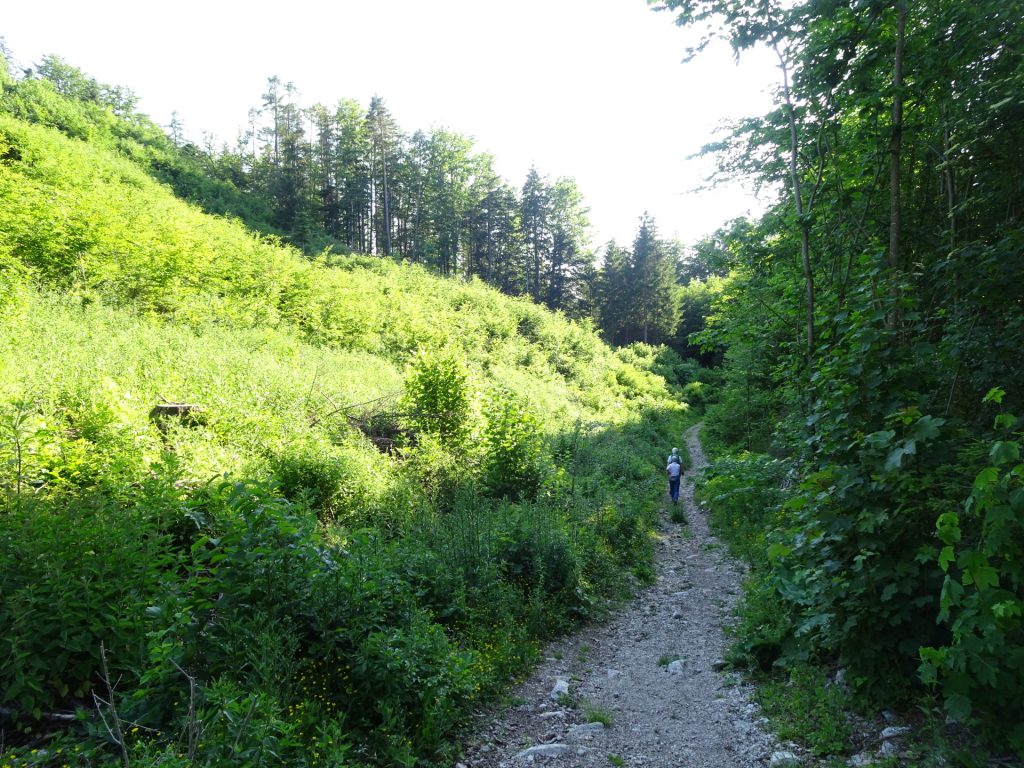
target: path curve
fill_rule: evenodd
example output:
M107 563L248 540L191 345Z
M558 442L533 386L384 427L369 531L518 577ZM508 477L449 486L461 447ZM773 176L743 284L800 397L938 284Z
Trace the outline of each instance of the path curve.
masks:
M546 648L546 659L511 696L516 704L500 712L478 732L456 768L516 768L537 763L566 768L608 768L613 765L649 768L750 768L768 765L775 741L762 731L758 707L749 700L750 689L733 674L717 672L727 644L722 632L740 592L743 567L727 555L724 548L709 531L705 514L694 501L695 472L707 463L698 438L699 424L685 433L693 468L685 474L680 495L690 525L681 527L663 518L657 544L656 583L640 592L628 606L607 623L589 627ZM550 698L558 680L569 681L569 706ZM588 710L612 722L609 728L586 724Z

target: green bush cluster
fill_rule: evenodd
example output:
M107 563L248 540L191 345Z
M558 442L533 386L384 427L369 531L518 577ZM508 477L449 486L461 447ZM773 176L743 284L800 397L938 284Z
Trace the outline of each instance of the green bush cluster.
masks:
M961 511L946 511L938 516L935 529L942 545L936 561L943 574L939 606L939 620L951 630L943 645L920 648L922 680L941 689L947 713L960 722L971 723L984 729L989 738L1005 742L1019 752L1024 752L1024 599L1024 571L1019 553L1024 536L1024 464L1021 460L1024 437L1018 417L1004 412L995 419L995 438L989 447L986 466L978 473ZM994 388L985 399L1000 402L1005 392Z
M861 701L931 708L923 683L938 692L945 711L934 713L968 725L986 741L1020 752L1024 743L1019 727L1021 617L1019 560L1020 450L1019 418L1004 413L990 430L978 432L965 419L940 417L922 410L926 401L917 391L929 382L928 356L885 343L885 312L866 312L846 319L855 350L835 348L818 363L824 373L808 386L816 400L808 418L815 461L804 454L782 462L762 455L721 456L701 492L719 529L755 567L742 608L734 654L738 662L770 670L774 664L842 666ZM707 414L720 443L746 445L750 433L774 434L757 440L766 451L779 442L792 442L792 422L761 414L747 435L729 428L732 418L719 413L729 403L724 399ZM850 423L873 424L873 431L852 430ZM1005 393L995 388L987 399L999 402ZM789 488L788 465L800 481ZM730 388L737 393L736 371Z
M696 500L710 509L710 521L718 534L724 537L734 554L752 563L767 565L767 534L786 523L783 503L789 494L781 488L790 469L789 463L762 455L744 452L737 455L720 458L700 477L696 490Z

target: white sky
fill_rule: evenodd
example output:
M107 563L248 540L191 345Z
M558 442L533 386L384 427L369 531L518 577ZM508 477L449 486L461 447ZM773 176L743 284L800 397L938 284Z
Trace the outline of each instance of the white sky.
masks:
M763 113L771 105L767 90L777 76L768 58L751 53L737 66L725 48L707 52L689 65L680 64L690 33L675 26L671 14L652 12L643 0L332 0L249 1L193 0L159 3L136 0L6 0L0 13L0 33L19 64L30 65L46 53L55 53L102 82L130 87L140 98L139 109L165 126L176 109L191 138L206 130L232 143L252 107L258 107L269 76L297 85L302 106L353 98L366 106L372 94L381 95L404 131L443 126L474 138L477 149L495 154L498 171L519 188L531 163L550 178L574 176L591 210L595 244L612 237L630 243L644 209L656 218L661 233L691 243L737 215L762 209L749 193L736 189L690 194L710 168L708 160L685 160L707 142L721 119Z

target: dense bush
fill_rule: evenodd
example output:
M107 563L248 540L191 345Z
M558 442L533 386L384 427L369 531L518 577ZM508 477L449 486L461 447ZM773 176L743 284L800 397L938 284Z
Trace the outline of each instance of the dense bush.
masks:
M696 500L710 509L710 522L717 532L725 538L734 553L751 563L766 565L768 552L767 537L770 532L785 525L786 517L783 511L783 503L790 494L782 487L790 470L789 463L756 454L742 453L737 456L719 459L701 476L696 489Z
M921 674L925 682L940 685L948 715L982 728L990 738L1003 740L1019 752L1024 752L1024 604L1022 597L1024 575L1019 552L1024 540L1024 464L1021 460L1024 443L1018 417L1004 413L996 418L996 438L988 449L988 465L979 472L961 511L945 511L937 517L936 529L942 546L936 561L944 575L941 588L939 619L949 627L952 635L942 647L921 647ZM985 399L1000 401L1005 393L996 389Z

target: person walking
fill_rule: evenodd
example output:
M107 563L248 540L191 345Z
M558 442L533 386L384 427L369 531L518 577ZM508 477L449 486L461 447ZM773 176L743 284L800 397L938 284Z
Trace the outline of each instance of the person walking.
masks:
M666 470L669 481L669 492L673 504L677 504L679 495L680 484L682 475L682 463L677 448L673 448L668 460Z

